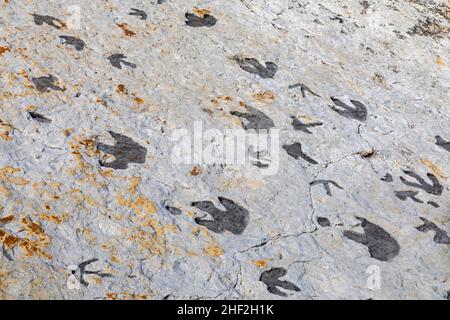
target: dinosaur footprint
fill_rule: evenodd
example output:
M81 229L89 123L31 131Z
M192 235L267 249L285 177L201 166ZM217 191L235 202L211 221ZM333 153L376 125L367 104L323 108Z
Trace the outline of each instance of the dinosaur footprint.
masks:
M239 64L240 68L249 73L258 75L262 78L273 78L278 70L278 66L272 62L267 62L265 67L258 62L258 60L251 58L243 58L236 56L233 59Z
M297 143L299 142L289 145L284 145L283 148L288 154L290 156L297 160L299 157L303 159L312 164L318 164L318 162L308 156L302 151L302 147L301 143Z
M190 26L191 27L210 27L214 26L217 22L216 18L208 14L205 14L201 17L191 13L187 13L185 14L186 22L185 20L186 25Z
M344 189L335 182L331 180L316 180L310 183L311 187L312 186L319 184L322 184L324 187L328 196L332 196L331 190L330 188L330 184L334 185L335 187L340 189L342 190Z
M421 203L423 203L423 201L415 197L420 192L416 191L395 191L395 196L401 200L406 202L407 198L411 198L414 202Z
M60 36L60 37L65 45L70 45L74 46L77 51L83 51L85 46L85 42L83 40L70 36Z
M253 129L258 130L262 130L266 129L267 130L274 127L274 122L266 115L262 112L250 106L245 105L246 110L250 113L243 113L236 111L229 112L232 115L237 116L241 118L241 122L244 129L247 130Z
M439 136L436 136L436 145L443 148L444 149L450 152L450 141L446 141Z
M97 259L92 259L88 260L79 264L78 267L80 271L80 283L87 287L89 284L84 278L85 275L92 275L92 274L102 277L100 278L107 277L112 277L112 275L107 273L105 273L98 271L94 271L86 270L86 267L90 264L94 263L99 260Z
M446 232L438 227L437 225L430 221L422 217L420 218L424 223L424 224L416 228L418 231L423 232L434 231L435 233L434 239L433 239L435 243L441 244L445 244L450 245L450 238Z
M219 201L227 211L216 208L214 204L210 201L192 202L192 206L209 214L214 220L206 220L202 218L196 218L195 221L198 224L203 226L216 233L223 233L228 231L236 235L242 234L246 228L249 222L249 211L230 200L219 196Z
M138 18L145 21L146 19L147 21L147 17L148 17L145 11L139 9L131 8L132 12L129 13L129 15L140 17Z
M64 91L64 89L56 85L55 82L59 79L51 75L45 76L47 77L32 78L32 81L38 91L42 92L46 92L50 89L58 91Z
M279 279L287 274L287 270L283 268L273 268L269 270L262 273L260 277L260 281L264 283L267 287L267 289L270 293L284 297L288 295L277 288L279 287L288 290L295 291L299 292L301 290L297 286L292 283L288 281L284 281Z
M319 97L320 97L319 95L314 92L307 86L302 83L299 83L289 86L289 89L293 89L299 87L301 87L300 88L302 95L303 98L306 98L306 92L308 92L314 96Z
M127 169L129 164L129 163L133 163L144 164L146 158L147 150L131 139L123 135L110 131L111 136L117 141L115 146L106 145L100 142L97 146L97 149L101 151L114 156L115 160L111 162L105 162L100 160L99 162L101 166L116 169Z
M39 113L30 111L28 113L32 119L38 122L43 123L51 123L52 121L52 120L47 118L41 114Z
M120 64L123 64L129 67L134 69L136 68L136 64L125 61L125 60L127 57L123 54L114 54L110 56L109 55L108 59L113 66L119 69L122 69L122 65Z
M63 28L66 25L61 20L48 15L44 15L32 14L35 24L41 26L45 23L46 24L54 28L59 29Z
M349 239L364 245L368 248L371 257L381 261L388 261L397 256L400 250L400 247L398 243L387 231L363 218L357 216L357 219L361 221L361 226L365 232L363 234L350 231L344 231L344 236Z
M362 122L366 121L367 115L367 109L365 105L358 101L354 100L350 100L351 102L355 107L356 108L353 108L344 103L338 99L333 97L331 97L331 99L334 103L336 105L340 107L341 108L337 108L333 106L330 106L332 110L333 110L342 116L346 117L347 118L354 119Z
M427 173L427 177L431 180L432 184L429 184L417 174L415 172L411 171L405 171L404 169L404 173L412 177L418 181L418 183L414 183L407 180L403 177L400 177L400 179L405 185L425 190L427 193L435 195L441 195L443 191L443 187L439 182L437 178L432 174L431 173Z
M308 134L312 134L312 133L308 128L316 127L318 126L322 126L323 124L322 122L318 122L306 124L303 123L294 116L289 117L293 120L291 125L294 129L295 130L304 132Z

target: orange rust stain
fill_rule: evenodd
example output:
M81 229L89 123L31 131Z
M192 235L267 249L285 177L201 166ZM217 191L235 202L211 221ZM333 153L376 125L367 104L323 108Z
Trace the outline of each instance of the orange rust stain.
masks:
M12 215L7 216L2 218L0 218L0 224L6 224L14 220L16 218Z
M253 96L254 100L261 103L266 103L270 104L274 102L275 98L274 94L270 91L267 91L263 92L255 93Z
M44 257L48 259L52 259L52 256L43 251L50 243L50 239L44 232L44 231L40 225L31 221L31 219L23 217L20 220L22 227L19 231L27 231L27 234L34 239L24 238L20 238L16 236L11 233L0 228L0 241L6 249L10 249L17 246L24 251L26 256L29 257L33 256L37 254Z
M122 194L118 194L116 197L116 201L119 205L130 208L139 214L154 214L158 211L157 210L156 206L147 198L141 195L140 195L134 200L125 198Z
M450 65L446 64L444 60L440 57L437 57L436 60L436 64L438 64L438 65L443 67L448 68L450 67Z
M205 247L203 251L209 256L214 257L218 257L222 256L224 252L222 248L220 246L216 245L207 245L209 246Z
M5 123L0 119L0 138L1 138L6 141L11 141L12 139L11 135L14 128L10 125Z
M100 98L98 98L97 100L96 98L96 102L104 106L107 106L107 104L105 100Z
M141 98L137 97L136 96L134 100L136 104L140 105L144 103L144 100Z
M1 57L4 53L9 52L10 52L10 48L5 46L0 46L0 55Z
M197 176L201 174L202 172L201 168L200 168L196 166L190 171L190 175L193 176Z
M39 217L42 220L48 221L53 223L56 224L60 224L64 222L69 216L68 214L64 214L61 216L45 214L40 214Z
M125 293L108 293L106 294L106 298L110 300L145 300L149 299L147 295L141 294L134 294L123 292Z
M138 176L134 177L132 177L130 183L129 189L130 193L135 193L137 189L137 188L140 184L142 179Z
M23 178L14 176L18 173L21 172L21 169L8 166L5 167L1 168L0 169L0 182L7 182L5 183L21 186L25 185L29 183L29 181Z
M263 260L254 260L252 261L255 266L259 268L267 268L268 266L268 265L267 261Z
M117 86L117 90L115 90L119 93L124 94L126 93L126 88L124 84L120 84Z
M204 9L194 8L193 7L192 12L195 14L200 17L203 17L208 14L208 15L212 12L208 9Z
M72 128L65 128L63 132L66 137L70 136L73 132L75 130Z
M126 23L122 23L120 24L116 24L117 26L121 28L126 36L132 37L136 35L137 34L128 28L128 24Z
M427 167L437 176L445 180L449 179L448 178L442 171L439 167L430 161L426 159L420 159L420 162Z

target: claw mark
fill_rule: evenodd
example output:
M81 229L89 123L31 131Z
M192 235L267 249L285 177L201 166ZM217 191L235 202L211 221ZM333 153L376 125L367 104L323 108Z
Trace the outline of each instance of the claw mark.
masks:
M292 283L288 281L283 281L278 278L284 277L287 273L287 270L283 268L273 268L269 270L262 273L260 277L260 281L264 283L267 287L267 289L270 293L284 297L288 295L277 288L280 287L284 289L298 292L302 290Z
M231 111L230 114L241 118L241 122L244 129L247 130L253 129L258 130L269 129L274 127L274 122L266 115L262 112L250 106L245 105L246 110L250 113L243 113L236 111Z
M33 82L37 90L41 92L47 92L49 88L58 91L64 91L64 89L56 85L55 83L58 79L59 78L52 76L54 75L49 75L46 77L32 78L32 82Z
M133 8L131 8L132 12L129 13L129 15L136 16L140 17L138 18L145 21L147 18L148 17L145 11ZM159 2L158 0L158 4L160 4Z
M400 247L397 241L385 230L377 225L374 224L365 219L360 217L355 217L361 221L361 226L364 230L363 234L350 231L344 231L344 236L349 239L359 243L367 247L369 251L371 257L381 261L388 261L398 255Z
M110 135L117 141L115 146L106 145L100 142L97 146L97 149L101 151L114 156L115 160L111 162L104 162L100 160L99 162L101 166L116 169L127 169L129 164L129 163L133 163L144 164L146 158L147 150L131 139L123 135L109 131Z
M90 260L81 263L81 264L77 265L80 270L80 283L87 287L90 284L84 279L84 275L88 275L93 274L97 275L103 278L104 277L112 277L112 274L104 273L103 273L99 271L94 271L86 270L86 267L90 264L94 263L95 262L99 260L95 258Z
M404 173L416 179L419 183L414 183L407 180L403 177L401 175L400 179L405 185L425 190L428 193L435 195L441 195L443 191L443 187L439 182L437 178L432 174L431 173L427 173L427 177L431 180L432 184L432 185L425 182L419 175L412 171L405 171L404 169Z
M443 137L438 136L434 137L436 138L436 145L445 149L445 150L450 152L450 141L446 141L441 138Z
M435 233L434 239L433 239L435 243L441 244L445 244L450 245L450 238L446 232L438 227L437 225L430 221L422 217L419 218L425 223L422 225L415 228L419 231L422 232L434 231Z
M173 215L181 215L182 211L179 209L175 207L169 206L165 206L166 209Z
M59 19L53 17L48 15L44 15L32 14L32 15L34 18L34 23L37 25L41 26L45 23L48 25L57 29L60 29L64 27L65 26L64 22Z
M390 183L388 182L393 182L393 178L391 174L387 173L386 173L385 177L381 178L381 180Z
M186 21L185 20L186 25L190 26L191 27L211 27L215 25L217 21L218 20L214 17L208 14L206 14L202 17L200 17L194 14L190 13L186 13L185 15Z
M128 62L124 60L124 59L128 58L123 54L114 54L109 57L108 58L108 59L113 66L119 69L122 69L122 65L120 64L123 64L129 67L134 69L136 68L136 64Z
M317 97L320 97L320 95L319 95L314 92L308 87L302 83L299 83L289 86L289 89L291 89L295 88L300 87L303 98L306 98L306 92L308 92Z
M439 208L439 206L436 202L432 201L428 201L427 204L428 204L435 208Z
M301 143L295 143L291 145L284 145L283 148L288 154L290 156L297 160L300 157L312 164L318 164L318 162L308 156L302 151L302 147Z
M351 102L355 107L356 108L353 108L344 103L338 99L333 97L331 97L331 99L334 103L336 105L344 109L344 110L331 106L329 107L340 115L345 117L348 118L354 119L362 122L366 121L367 115L367 109L365 105L358 101L354 100L350 100Z
M306 124L303 123L294 116L289 117L293 120L291 124L294 129L295 130L304 132L310 134L312 134L312 132L307 128L321 126L324 124L322 122L318 122Z
M32 111L28 112L28 113L32 119L38 121L36 122L47 123L51 123L52 121L41 114L36 112L30 112Z
M407 198L411 198L414 201L418 203L423 203L423 201L415 197L419 192L417 191L395 191L395 196L401 200L406 202Z
M272 62L266 62L266 67L262 66L256 59L250 58L242 58L234 55L233 59L239 64L240 68L249 73L258 75L262 78L273 78L278 70L278 66Z
M85 42L83 40L70 36L60 36L61 40L62 38L62 43L66 45L70 45L74 46L77 51L83 51L85 46Z
M329 184L331 184L340 189L342 190L344 189L335 182L331 180L316 180L310 183L311 187L312 186L319 184L322 184L324 187L328 196L332 196L331 190Z
M203 226L216 233L221 233L228 231L236 235L242 234L246 228L249 222L249 211L230 200L219 196L219 201L226 210L226 211L216 208L214 204L210 201L192 202L192 206L201 210L209 214L214 220L207 220L200 218L195 219L196 223Z

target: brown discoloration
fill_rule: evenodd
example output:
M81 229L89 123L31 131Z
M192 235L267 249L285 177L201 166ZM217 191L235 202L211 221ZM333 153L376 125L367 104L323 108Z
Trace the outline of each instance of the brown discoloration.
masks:
M435 175L445 180L449 179L448 178L439 167L430 161L426 159L420 159L420 162L432 171L434 175Z
M134 31L130 30L128 24L126 23L123 23L119 24L115 24L120 28L121 28L126 36L131 37L135 36L137 34Z
M11 222L15 220L15 217L12 215L7 216L2 218L0 218L0 224L6 224Z
M203 250L206 255L213 257L219 257L223 255L224 253L224 251L220 246L216 245L207 245Z
M270 267L269 266L268 262L265 260L252 260L253 263L256 267L265 269L266 268Z
M446 63L445 62L441 57L437 57L435 63L436 61L436 64L442 67L446 68L450 68L450 65Z
M8 142L12 140L12 132L14 128L10 125L5 123L0 119L0 138L1 138L6 141L8 141Z
M28 185L29 181L21 177L16 177L15 175L22 171L21 170L21 169L8 166L1 168L0 169L0 182L6 182L4 183L20 186Z
M274 94L270 91L264 91L266 92L262 92L256 93L253 95L253 97L256 102L270 104L274 102L275 98Z
M145 102L144 101L142 98L136 97L135 96L134 100L136 104L141 105Z
M193 8L192 11L194 14L198 16L203 18L206 14L207 15L211 14L211 11L208 9Z
M50 239L44 232L43 228L39 224L35 223L28 217L22 217L20 220L21 228L17 232L25 232L27 237L22 238L4 229L0 228L0 242L7 250L13 248L17 246L24 252L26 257L31 257L35 255L43 256L48 259L52 259L52 256L46 253L44 250L50 243ZM4 224L11 222L11 220Z
M124 84L120 84L117 86L117 90L116 91L121 94L126 94L127 91L125 86Z
M106 299L111 300L149 300L147 299L151 298L144 294L139 294L129 293L123 292L125 293L107 293L106 295Z
M194 166L190 172L190 175L193 176L197 176L201 174L202 173L202 169L196 166L195 167Z
M0 55L1 57L4 53L9 52L10 52L10 48L5 46L0 46Z

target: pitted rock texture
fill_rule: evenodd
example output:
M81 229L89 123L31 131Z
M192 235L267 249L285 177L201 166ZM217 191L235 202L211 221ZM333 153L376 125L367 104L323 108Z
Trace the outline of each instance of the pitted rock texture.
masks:
M0 5L0 299L447 299L449 290L450 152L450 71L449 6L446 0L315 1L311 0L177 0L3 1ZM257 171L268 164L260 161L243 165L176 164L170 157L175 144L170 135L177 129L186 129L191 135L199 121L205 129L280 130L278 171L270 176ZM373 272L379 270L379 286L373 288ZM81 14L78 29L76 11L77 5ZM259 160L264 155L253 149Z

